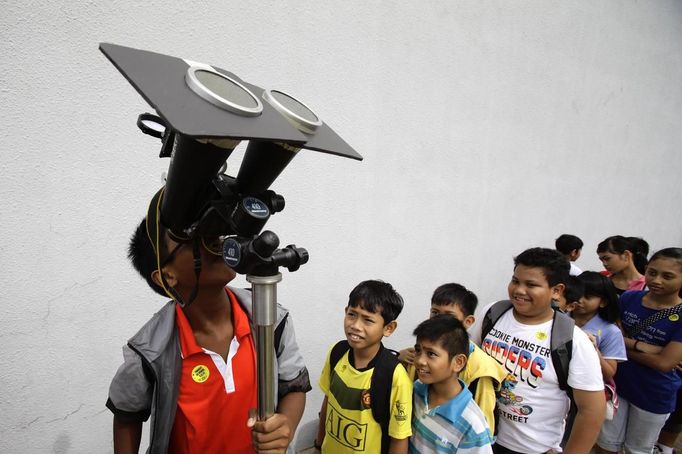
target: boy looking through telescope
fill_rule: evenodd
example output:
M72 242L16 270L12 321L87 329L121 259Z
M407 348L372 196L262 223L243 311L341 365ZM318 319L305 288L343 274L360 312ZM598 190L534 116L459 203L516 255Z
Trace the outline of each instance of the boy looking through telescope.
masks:
M275 415L257 422L250 411L256 407L257 387L251 292L226 286L237 274L224 263L218 239L203 238L195 244L175 241L157 219L160 193L152 200L148 216L137 228L130 242L129 256L135 268L156 292L166 296L171 288L180 301L193 301L182 305L174 298L155 314L123 348L124 363L120 366L110 385L107 407L114 413L114 448L116 453L138 453L143 422L151 416L148 453L185 453L190 451L239 453L270 452L285 452L295 432L305 406L305 393L311 389L308 373L296 343L293 326L287 310L278 305L275 333L279 333L275 348L278 399ZM201 272L196 274L194 254L200 248Z

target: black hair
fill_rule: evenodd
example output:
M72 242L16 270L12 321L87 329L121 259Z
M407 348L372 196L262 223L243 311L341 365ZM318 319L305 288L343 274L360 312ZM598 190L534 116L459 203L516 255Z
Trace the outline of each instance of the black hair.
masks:
M670 248L665 248L660 250L653 254L649 261L652 261L656 259L663 258L667 258L677 260L682 266L682 248L672 247L668 247Z
M550 287L560 284L565 284L569 275L570 264L563 254L553 249L535 247L526 250L514 258L514 267L521 265L531 267L542 268L546 278Z
M607 305L598 309L598 315L607 322L613 323L617 321L619 317L618 295L615 287L610 279L606 276L598 272L592 271L585 271L578 276L583 283L585 288L584 293L585 297L600 297Z
M390 284L379 280L366 280L357 285L350 293L348 307L361 307L367 311L376 313L379 309L385 325L392 321L397 319L403 308L404 303L402 298Z
M417 342L421 340L427 340L431 342L436 342L447 351L450 359L454 358L457 354L463 354L468 357L469 353L469 337L462 323L456 318L446 314L441 314L428 319L420 323L414 331L412 335L416 336Z
M574 250L581 250L584 245L583 241L578 237L574 235L566 234L561 234L555 241L555 248L560 252L565 255L569 254Z
M465 317L474 314L478 303L478 299L476 295L461 284L455 283L448 283L442 285L435 289L431 299L431 305L441 306L454 304L458 306Z
M582 280L579 279L578 276L571 276L569 275L565 283L564 296L568 304L573 303L577 301L584 296L585 290L585 286Z
M637 270L640 274L644 274L648 260L647 257L649 250L649 245L644 239L637 237L625 237L621 235L616 235L607 238L598 244L597 249L597 253L608 252L614 254L622 255L627 251L631 252L634 265Z
M146 225L146 219L143 219L134 232L130 240L128 251L128 257L131 261L133 266L155 292L163 296L167 296L167 294L161 286L155 283L152 279L152 274L157 268L157 260L154 248L148 235ZM162 262L167 254L167 245L165 239L166 228L159 224L159 244L161 251L161 260Z
M631 245L631 250L633 253L633 260L636 268L640 274L645 274L646 266L648 262L647 258L649 251L649 244L643 238L637 237L627 237L627 239Z

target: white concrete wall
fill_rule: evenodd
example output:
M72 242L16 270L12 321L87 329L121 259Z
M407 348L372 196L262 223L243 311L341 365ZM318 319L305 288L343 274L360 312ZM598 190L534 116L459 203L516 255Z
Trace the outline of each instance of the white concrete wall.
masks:
M298 273L286 273L278 292L295 317L300 345L316 383L327 346L342 336L342 312L349 290L362 279L381 278L394 284L407 301L398 331L388 344L396 348L411 344L411 331L426 314L431 290L445 281L458 281L472 288L483 302L504 296L513 255L530 246L552 246L554 238L565 231L581 236L586 244L580 267L598 269L595 245L610 234L643 235L654 249L682 244L682 154L682 3L678 1L449 1L371 2L233 1L205 2L163 1L57 2L4 0L0 17L0 261L2 268L0 331L0 452L59 453L111 452L111 415L104 407L109 381L121 360L120 347L162 303L133 271L126 259L126 243L168 163L157 158L159 143L136 130L135 117L149 107L98 50L98 42L106 41L210 63L233 71L248 81L297 94L366 158L361 163L312 152L301 152L273 187L287 198L287 208L268 223L283 241L308 248L312 259ZM305 421L315 417L321 400L319 389L310 393Z

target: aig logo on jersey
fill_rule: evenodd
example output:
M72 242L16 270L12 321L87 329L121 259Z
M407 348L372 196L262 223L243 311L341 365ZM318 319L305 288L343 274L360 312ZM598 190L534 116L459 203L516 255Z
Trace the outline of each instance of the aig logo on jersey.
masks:
M326 432L343 445L357 451L364 451L366 442L367 432L367 424L361 424L346 417L340 414L330 405L328 405L328 412L326 420Z

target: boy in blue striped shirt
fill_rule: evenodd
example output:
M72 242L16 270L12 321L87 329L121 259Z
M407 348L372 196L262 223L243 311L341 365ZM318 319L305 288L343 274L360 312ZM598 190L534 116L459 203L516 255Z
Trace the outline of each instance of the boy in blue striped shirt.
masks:
M438 315L421 323L414 331L416 338L414 363L419 380L414 384L413 401L412 437L409 442L409 452L422 454L433 453L492 453L493 438L483 413L475 403L470 392L458 376L466 364L469 351L469 340L467 332L460 321L449 315Z

